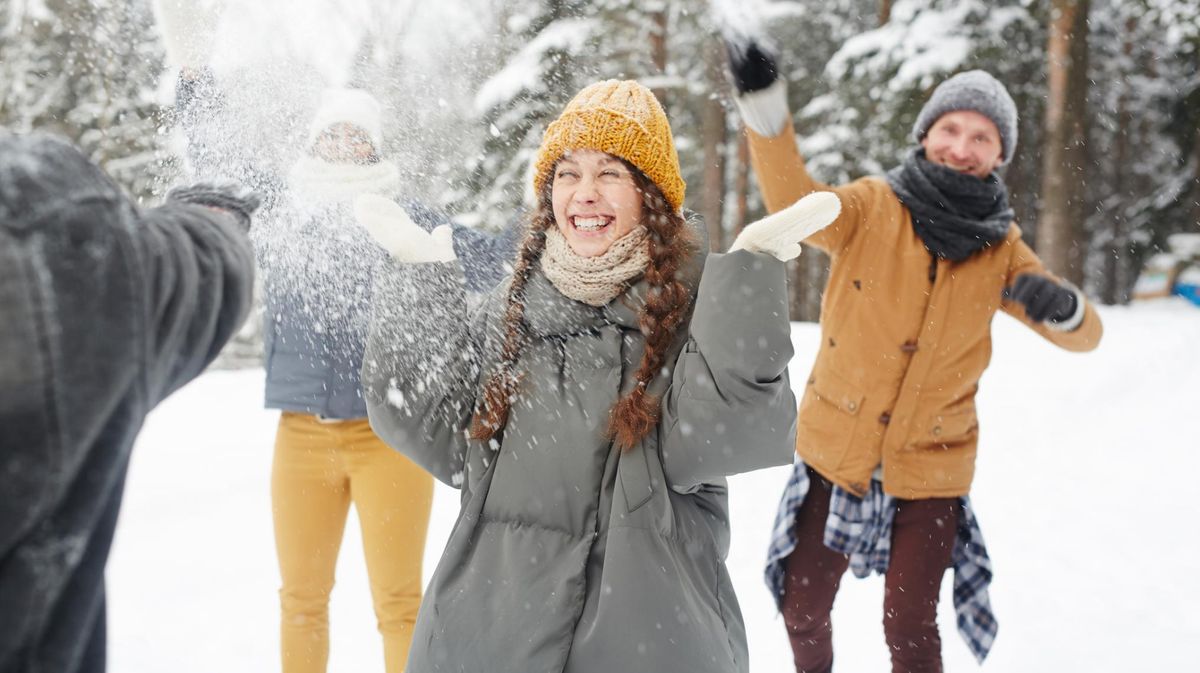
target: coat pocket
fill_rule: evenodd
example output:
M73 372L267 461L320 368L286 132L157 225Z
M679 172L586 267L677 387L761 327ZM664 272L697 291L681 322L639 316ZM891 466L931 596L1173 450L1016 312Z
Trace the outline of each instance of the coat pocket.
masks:
M469 532L461 520L429 585L417 621L407 670L419 673L456 670L465 673L491 673L497 671L562 671L585 598L584 570L593 537L579 537L534 524L511 521L481 520Z
M857 388L833 374L826 372L812 378L811 387L818 399L851 416L857 416L861 409L865 398L864 394Z
M978 436L978 422L975 408L973 407L947 412L940 412L931 416L924 425L910 440L908 448L915 450L949 450L961 447L976 440Z
M805 459L831 469L837 469L843 460L857 429L865 399L861 389L829 371L813 372L800 407L798 422L797 445Z
M664 538L659 532L643 528L617 527L610 529L602 575L592 591L595 608L586 614L571 651L567 671L651 672L686 671L693 673L728 673L746 670L739 665L733 650L744 651L745 634L741 622L727 623L726 612L718 597L718 587L722 585L721 559L705 533L695 527L679 538ZM520 671L562 670L524 667Z

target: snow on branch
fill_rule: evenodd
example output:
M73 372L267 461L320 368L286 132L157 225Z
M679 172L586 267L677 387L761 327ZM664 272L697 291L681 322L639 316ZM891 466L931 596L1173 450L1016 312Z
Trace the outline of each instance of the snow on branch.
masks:
M534 91L543 86L541 65L550 51L560 51L572 55L580 53L595 27L595 20L571 18L555 21L542 30L532 41L513 56L506 66L482 84L475 97L474 110L477 115L482 116L494 109L505 106L525 91Z
M826 74L834 80L841 80L853 71L857 76L867 72L882 73L896 67L896 75L890 79L888 86L893 92L916 86L925 87L941 76L960 67L970 54L973 42L966 24L969 17L980 8L975 2L956 3L950 9L930 9L911 1L897 3L893 10L892 20L878 28L855 36L847 40L826 66Z

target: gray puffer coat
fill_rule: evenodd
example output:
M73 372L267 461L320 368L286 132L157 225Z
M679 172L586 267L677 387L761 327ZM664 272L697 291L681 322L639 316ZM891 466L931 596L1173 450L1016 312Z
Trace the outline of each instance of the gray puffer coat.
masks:
M696 298L693 316L681 329L662 375L651 384L651 392L663 396L661 422L639 445L624 454L604 436L610 408L631 387L645 344L637 325L647 288L644 280L606 307L596 308L566 298L537 270L527 283L526 314L530 336L516 369L525 375L504 432L488 444L465 438L477 397L497 358L507 282L490 295L465 332L462 280L456 263L407 266L389 263L377 274L375 314L362 374L371 424L379 435L443 481L462 488L462 510L420 609L408 672L728 672L749 670L744 626L724 561L730 544L726 475L791 462L795 429L795 403L785 367L792 356L783 263L763 255L742 251L694 258L688 282Z

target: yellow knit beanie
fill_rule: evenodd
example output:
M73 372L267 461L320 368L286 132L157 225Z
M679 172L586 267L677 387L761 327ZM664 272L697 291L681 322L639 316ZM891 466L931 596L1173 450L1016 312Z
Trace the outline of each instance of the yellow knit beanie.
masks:
M619 157L634 165L656 184L672 207L678 211L683 204L686 184L682 178L672 134L665 111L650 90L635 81L606 80L592 84L581 91L569 102L559 117L547 129L535 160L534 189L537 194L549 178L553 164L569 150L592 149Z

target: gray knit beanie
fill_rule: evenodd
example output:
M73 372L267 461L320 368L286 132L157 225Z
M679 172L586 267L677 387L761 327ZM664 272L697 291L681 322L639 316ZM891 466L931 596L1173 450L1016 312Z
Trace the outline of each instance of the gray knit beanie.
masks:
M943 115L953 111L966 110L978 112L993 121L998 128L1002 145L1003 166L1011 161L1018 137L1018 116L1015 103L1003 85L993 76L983 70L972 70L955 75L940 84L920 112L913 129L913 137L916 142L920 142L934 123Z

